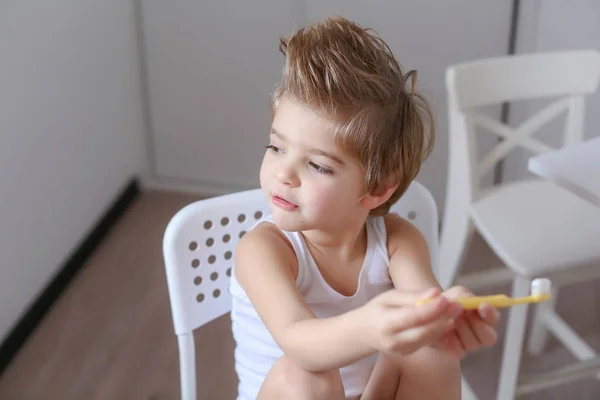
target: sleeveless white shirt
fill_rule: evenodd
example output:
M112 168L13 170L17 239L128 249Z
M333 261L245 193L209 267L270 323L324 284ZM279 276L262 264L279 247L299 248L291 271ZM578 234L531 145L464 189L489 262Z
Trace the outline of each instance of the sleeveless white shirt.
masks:
M300 233L283 231L293 247L298 263L298 275L296 281L299 290L309 307L318 318L332 317L360 307L377 295L392 288L392 283L388 275L389 259L387 248L386 230L383 217L369 217L366 222L367 238L367 247L363 265L360 271L357 292L351 296L342 295L329 286L321 274ZM235 369L239 380L237 400L254 400L268 372L274 363L283 353L261 320L244 291L235 278L235 273L232 273L230 287L232 298L232 330L235 343ZM339 370L347 398L362 394L377 359L377 353ZM263 222L273 222L270 215L256 224Z

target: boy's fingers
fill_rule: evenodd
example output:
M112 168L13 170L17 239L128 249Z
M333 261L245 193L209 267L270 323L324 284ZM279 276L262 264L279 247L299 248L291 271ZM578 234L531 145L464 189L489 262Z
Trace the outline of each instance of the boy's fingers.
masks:
M454 333L447 338L449 352L459 359L461 359L464 357L465 353L463 349L462 345L458 338Z
M459 318L456 322L456 332L464 350L469 351L475 350L480 346L479 341L472 329L466 318Z
M442 296L440 296L426 303L412 309L407 309L407 316L403 323L403 329L414 327L432 322L437 319L453 320L463 312L463 308L461 304L453 302Z
M436 288L432 288L424 292L409 292L393 289L387 292L382 299L386 305L403 307L410 306L414 306L418 301L428 299L433 299L439 296L441 292Z
M438 346L443 350L460 360L464 357L465 353L459 340L456 333L454 323L445 330L441 335L437 342Z
M478 309L478 313L481 318L486 322L491 325L495 325L499 322L500 318L500 313L496 308L491 306L487 304L481 304Z
M451 299L459 298L463 298L473 296L472 292L466 288L461 286L454 286L445 291L443 295Z
M432 287L420 295L419 300L423 300L435 298L441 294L441 292L438 288L434 287Z
M448 316L447 315L452 306L450 302L445 298L440 296L426 303L414 308L407 308L398 310L398 316L396 330L404 330L429 324L434 321L441 319L448 321Z
M476 314L472 314L467 321L472 331L476 337L480 344L486 347L492 346L497 341L497 335L494 329L490 326Z
M404 330L398 333L397 338L398 342L406 343L409 348L415 349L428 344L442 336L453 323L453 320L441 319L427 324Z

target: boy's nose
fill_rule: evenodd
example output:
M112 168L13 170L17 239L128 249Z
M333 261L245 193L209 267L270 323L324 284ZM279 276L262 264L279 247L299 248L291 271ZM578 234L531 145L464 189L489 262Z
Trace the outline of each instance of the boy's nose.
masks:
M281 164L279 170L277 174L278 179L282 184L290 186L295 187L299 185L299 179L297 174L295 170L291 165Z

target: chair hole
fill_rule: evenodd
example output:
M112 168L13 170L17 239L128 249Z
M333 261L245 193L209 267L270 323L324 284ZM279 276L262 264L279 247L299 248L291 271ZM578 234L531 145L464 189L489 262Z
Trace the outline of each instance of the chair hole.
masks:
M214 242L214 239L212 238L208 238L206 241L206 246L209 247L213 246Z
M214 298L218 298L220 296L221 292L219 289L215 289L213 292L213 296Z
M212 221L208 220L206 221L205 221L204 225L204 229L208 230L212 228Z
M241 238L247 233L245 231L241 231L239 234L239 238Z
M238 222L242 223L243 222L246 220L246 216L243 214L239 214L237 218Z
M194 284L196 285L200 285L202 282L202 277L198 276L194 278Z
M260 211L256 211L254 215L255 219L258 220L262 217L263 213Z
M216 261L216 257L215 255L211 255L208 257L208 261L210 264L214 264Z
M408 217L410 220L414 220L416 218L417 214L415 211L411 211L408 213Z
M197 301L199 302L203 302L205 298L205 295L201 293L197 295Z
M231 259L232 256L232 252L230 251L226 251L224 255L224 258L227 260Z
M230 277L231 277L232 269L230 268L228 268L226 272L227 276Z
M225 217L224 216L221 220L221 225L223 226L227 226L229 223L229 218Z
M218 274L217 272L213 272L212 274L211 272L210 278L212 281L216 281L218 278Z
M224 235L222 240L223 240L224 243L228 243L230 241L231 237L229 234L225 234L227 235Z
M189 245L189 249L192 251L196 250L198 246L197 243L198 242L192 241Z
M194 259L193 261L192 259L191 265L193 268L197 268L200 264L200 260L198 259Z

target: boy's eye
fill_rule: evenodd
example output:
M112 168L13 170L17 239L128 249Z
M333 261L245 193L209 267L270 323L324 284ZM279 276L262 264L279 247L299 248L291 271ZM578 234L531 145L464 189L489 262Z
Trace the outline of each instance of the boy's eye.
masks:
M275 153L279 153L283 150L282 149L276 146L272 145L268 145L267 147L266 145L266 148L274 152Z
M328 175L332 174L333 172L332 170L321 166L313 162L309 162L310 166L317 172L321 174Z

